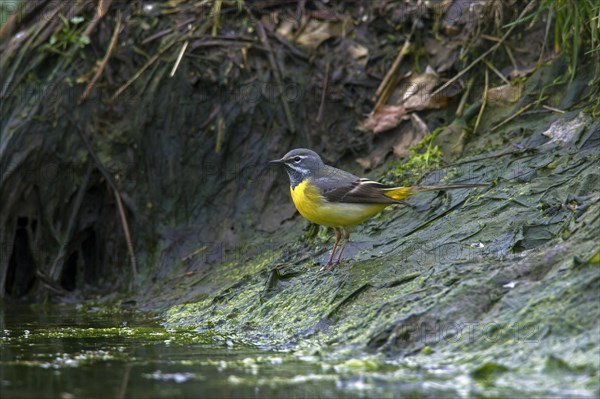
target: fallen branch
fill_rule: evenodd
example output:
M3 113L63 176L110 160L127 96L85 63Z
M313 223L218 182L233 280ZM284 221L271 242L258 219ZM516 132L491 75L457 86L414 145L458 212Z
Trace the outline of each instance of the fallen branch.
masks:
M107 14L111 4L113 0L99 0L96 14L91 22L83 33L84 36L90 36L92 32L95 28L101 19Z
M120 12L117 15L116 23L114 31L106 54L99 66L94 76L79 99L78 105L81 105L87 98L99 79L107 64L113 52L117 42L120 31L121 25L121 17Z
M70 218L69 218L65 234L60 243L59 250L55 259L49 270L49 278L52 282L56 282L62 274L64 266L64 259L67 247L72 235L76 224L77 216L82 205L84 196L88 186L92 171L91 163L88 163L88 167L85 175L81 182L80 186L73 203L73 207Z
M391 94L395 86L395 82L397 78L397 72L404 58L410 52L410 42L417 23L416 19L412 26L410 33L392 65L386 74L376 91L375 96L377 100L373 109L373 113L379 110L381 106L383 106Z
M108 183L113 190L119 211L120 218L126 241L130 258L132 272L134 279L137 275L137 269L136 258L128 224L120 193L112 177L105 168L95 152L88 138L78 123L71 121L76 126L77 130L85 145L90 155L94 161L97 167Z

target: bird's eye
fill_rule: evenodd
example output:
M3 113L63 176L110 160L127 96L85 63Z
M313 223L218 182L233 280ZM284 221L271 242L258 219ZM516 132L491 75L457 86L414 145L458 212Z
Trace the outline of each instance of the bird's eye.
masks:
M298 156L294 158L294 163L298 164L299 163L300 163L302 159L300 159L302 158Z

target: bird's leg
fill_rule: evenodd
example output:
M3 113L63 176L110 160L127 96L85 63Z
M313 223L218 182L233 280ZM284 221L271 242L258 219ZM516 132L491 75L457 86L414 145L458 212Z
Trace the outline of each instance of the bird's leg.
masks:
M342 255L343 252L349 240L350 233L346 228L342 228L343 233L343 237L344 239L339 252L337 260L336 265L340 263Z
M335 242L332 249L329 259L326 265L321 268L321 272L327 270L333 265L332 261L336 251L341 235L341 234L338 228L336 228L338 227L334 228L336 236Z

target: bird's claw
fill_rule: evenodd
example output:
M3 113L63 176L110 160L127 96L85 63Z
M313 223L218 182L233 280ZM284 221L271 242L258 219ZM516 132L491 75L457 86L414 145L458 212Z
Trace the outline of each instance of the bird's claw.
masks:
M336 262L329 262L325 265L318 271L322 272L330 271L332 270L342 262L338 261Z

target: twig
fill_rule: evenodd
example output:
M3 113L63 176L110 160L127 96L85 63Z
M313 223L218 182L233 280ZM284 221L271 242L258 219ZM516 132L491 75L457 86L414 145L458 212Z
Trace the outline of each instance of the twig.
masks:
M293 36L292 39L293 42L296 42L300 36L304 33L308 24L311 20L311 16L309 13L303 21L303 18L297 19L295 25L298 25L296 31Z
M485 59L483 59L483 61L489 69L491 69L505 84L510 85L510 83L502 73L495 68L492 63L488 61Z
M297 30L299 27L299 25L302 20L302 19L305 14L306 0L299 0L296 9L295 22L294 26Z
M268 40L263 24L257 20L256 23L256 30L259 37L262 43L266 47L267 51L269 62L274 73L280 97L288 123L291 132L295 134L295 126L289 106L289 105L284 95L284 92L281 75L274 56L273 51Z
M132 241L128 223L120 194L118 190L113 189L119 212L120 218L124 232L129 253L133 276L135 277L137 274L137 265L136 258Z
M149 60L142 67L138 72L116 91L110 99L110 102L114 102L114 100L118 97L132 84L144 73L146 69L147 69L159 59L176 41L173 41L161 49Z
M220 16L221 12L222 0L215 0L211 13L213 17L212 36L216 36L217 35L220 24Z
M439 93L445 89L452 84L482 60L489 54L496 50L503 43L516 27L519 24L513 24L509 29L502 37L499 41L478 57L470 64L460 72L439 88L437 89L431 94L432 96ZM521 20L525 14L534 4L536 0L532 0L532 1L528 3L517 19L517 20Z
M547 22L544 37L540 51L540 54L538 58L538 64L541 64L543 58L544 52L546 45L552 20L553 18L553 7L548 11Z
M88 167L85 175L81 182L79 189L74 200L71 215L68 222L65 234L62 240L61 239L59 250L49 271L49 277L52 282L57 281L62 273L62 268L65 266L63 261L65 256L68 243L73 234L76 222L89 181L92 171L92 164L88 162Z
M120 11L117 14L117 15L115 28L106 54L98 68L94 76L79 99L78 104L79 106L85 101L96 84L101 75L105 68L113 52L117 42L120 31L121 25L121 16Z
M158 32L148 37L141 42L141 44L146 44L152 41L162 37L173 32L173 31L178 29L195 21L197 17L192 17L178 24L173 28L169 28Z
M509 58L514 69L514 70L518 70L518 65L509 47L506 43L503 43L503 46Z
M403 59L410 51L410 43L416 24L417 20L415 20L408 37L393 63L376 91L375 95L377 99L373 112L377 111L387 100L392 91L393 81L396 77L397 72L401 64Z
M291 44L288 40L284 38L280 35L275 32L271 32L271 34L277 41L283 45L289 50L291 54L303 60L308 60L309 57L302 51L297 47Z
M542 108L544 108L550 111L563 114L567 112L566 111L559 109L546 105L542 105Z
M511 116L492 128L491 127L491 131L495 131L497 129L510 121L520 115L536 103L531 103L527 105L521 108L521 109Z
M83 33L83 36L90 36L92 32L95 28L101 19L106 15L111 4L113 0L99 0L97 12L93 19L86 29ZM120 20L120 14L119 17Z
M474 134L476 133L483 113L485 109L487 101L488 94L489 74L487 69L485 69L484 77L485 83L483 97L481 106L474 126L473 133Z
M467 83L466 88L460 101L456 111L455 116L459 117L463 115L464 108L474 82L474 78L470 78Z
M326 95L328 88L328 79L330 66L330 62L327 62L325 70L325 73L323 81L323 86L320 105L317 118L317 122L320 123L322 120Z
M43 1L27 2L17 2L17 8L0 27L0 42L4 42L5 38L13 35L15 29L20 25L22 21L27 20L46 4L50 0L41 0ZM51 16L47 15L44 15L45 19L49 20ZM55 11L56 11L61 7L56 7Z
M49 289L60 295L65 295L69 292L63 288L52 281L42 272L40 270L36 270L36 276L41 280L42 284L46 286Z
M78 132L97 167L106 180L109 185L113 189L119 212L122 225L124 232L130 258L133 277L136 277L137 271L136 258L133 245L127 220L119 191L111 176L101 162L94 150L88 138L85 134L79 123L72 121L76 127Z
M59 5L49 15L33 27L26 42L16 46L10 47L7 51L3 51L0 61L0 68L2 73L5 77L4 82L5 82L0 92L0 98L3 98L11 93L10 89L13 88L19 87L20 82L25 78L25 73L16 78L14 77L17 72L23 70L21 63L24 59L26 54L29 54L30 48L36 46L36 40L40 38L42 32L58 14L61 8ZM6 67L10 67L10 72L6 73L4 69L6 61L10 62ZM13 52L17 52L17 57L12 58Z
M181 49L177 59L170 74L170 77L173 77L175 74L179 66L182 59L189 44L189 41L186 41Z

